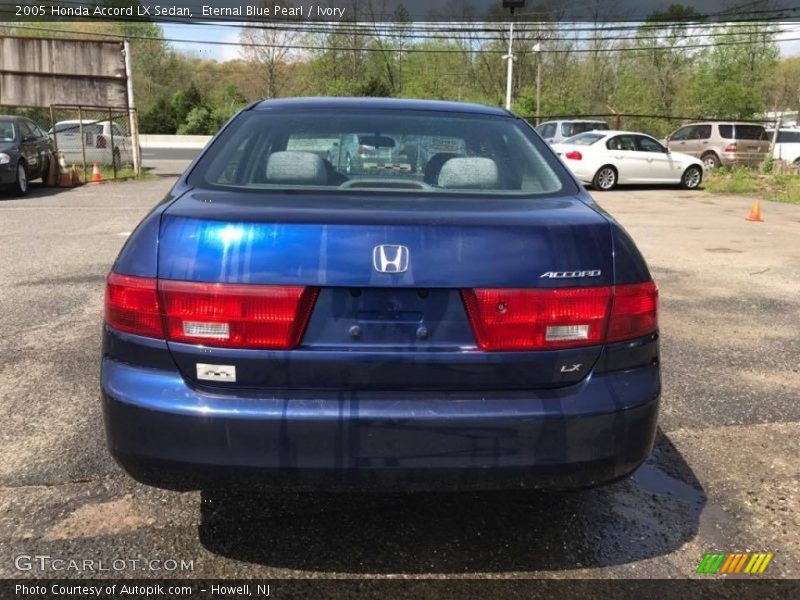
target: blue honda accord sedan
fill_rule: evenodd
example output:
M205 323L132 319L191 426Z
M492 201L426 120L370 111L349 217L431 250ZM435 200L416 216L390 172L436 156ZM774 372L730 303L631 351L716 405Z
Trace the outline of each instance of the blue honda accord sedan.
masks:
M313 489L398 489L575 488L609 482L632 472L650 453L655 436L660 388L656 287L640 253L619 223L599 208L527 122L502 109L468 104L414 100L325 98L266 100L243 109L219 132L171 190L132 233L107 277L101 384L108 445L115 458L134 479L177 490L238 484ZM377 145L391 139L392 152L355 149L374 157L354 175L330 160L330 152L354 134Z

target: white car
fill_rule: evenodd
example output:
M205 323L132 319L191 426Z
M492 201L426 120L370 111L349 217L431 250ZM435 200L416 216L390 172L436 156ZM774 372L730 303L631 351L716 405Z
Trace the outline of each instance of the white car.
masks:
M603 191L610 190L618 184L680 184L683 188L694 189L700 185L703 175L703 165L700 160L689 155L670 151L654 138L643 133L611 130L582 133L553 146L554 150L579 180Z
M118 170L122 165L130 165L133 161L133 151L132 138L123 131L115 122L83 120L83 133L86 163L90 166L95 162L105 165L115 164ZM81 164L83 160L83 151L81 140L79 120L69 120L56 123L55 127L48 132L59 152L63 153L65 160L68 164Z
M788 163L792 163L800 165L800 129L781 128L778 132L777 139L773 151L773 156L775 160L783 160ZM767 136L772 141L774 130L767 130Z

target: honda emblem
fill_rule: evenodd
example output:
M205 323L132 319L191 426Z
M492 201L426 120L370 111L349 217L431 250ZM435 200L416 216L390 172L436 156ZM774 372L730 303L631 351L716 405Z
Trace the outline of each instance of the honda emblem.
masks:
M402 273L408 270L409 262L409 251L407 247L400 245L379 245L374 248L373 253L373 265L376 271L383 273Z

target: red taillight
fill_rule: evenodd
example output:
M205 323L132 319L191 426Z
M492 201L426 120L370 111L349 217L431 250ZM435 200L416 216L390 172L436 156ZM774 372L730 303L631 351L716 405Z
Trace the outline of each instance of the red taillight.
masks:
M159 289L164 311L167 339L181 342L223 347L289 349L297 346L300 342L317 296L317 289L298 286L281 286L196 283L160 280Z
M611 296L611 287L588 287L584 288L543 289L486 289L464 290L462 293L478 346L485 350L522 350L573 347L602 343L604 337Z
M122 275L111 273L107 279L105 320L108 325L118 330L139 335L202 345L236 348L260 348L289 349L299 345L317 296L318 289L299 286L284 286L216 284L160 280Z
M96 148L103 149L107 147L106 138L102 135L98 134L96 138L96 145L95 143Z
M462 294L478 347L489 351L540 350L579 347L635 338L655 331L657 324L657 290L654 283L596 287L541 289L463 289Z
M613 342L631 339L649 334L657 329L658 290L654 282L647 282L638 284L621 285L615 287L611 315L606 341Z
M164 334L157 290L157 283L155 279L128 276L110 273L107 279L105 305L105 322L115 329L144 336L163 338Z
M582 160L582 154L578 151L573 150L575 151L566 152L565 157L565 158L573 160Z
M736 143L732 143L725 147L724 152L729 153L737 152L737 145Z

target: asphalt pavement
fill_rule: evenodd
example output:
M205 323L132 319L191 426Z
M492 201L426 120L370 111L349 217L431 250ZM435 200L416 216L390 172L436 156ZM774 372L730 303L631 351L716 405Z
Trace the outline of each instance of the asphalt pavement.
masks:
M660 287L664 389L659 433L653 455L631 478L598 489L567 493L500 492L460 494L297 494L277 497L258 494L161 491L139 485L122 473L106 452L98 391L104 277L131 230L170 187L175 178L54 190L35 186L29 198L0 200L0 511L0 577L164 577L320 577L333 576L522 577L692 577L704 553L712 550L776 552L765 576L798 577L800 406L800 206L764 202L765 223L745 222L751 199L665 189L617 191L594 196L628 228L648 261ZM118 573L20 570L13 557L35 554L99 561L142 559L191 561L191 569L166 571L129 567Z

